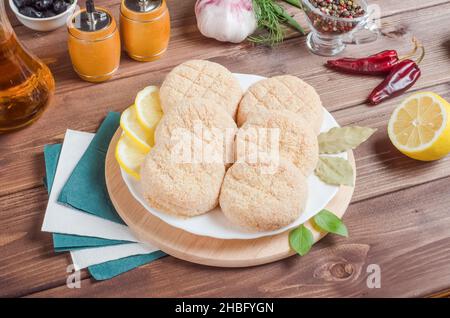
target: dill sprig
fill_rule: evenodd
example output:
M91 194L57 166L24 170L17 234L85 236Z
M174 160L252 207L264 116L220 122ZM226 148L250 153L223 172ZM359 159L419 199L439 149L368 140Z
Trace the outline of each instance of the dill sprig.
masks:
M272 0L253 0L253 6L259 28L266 30L266 33L254 36L250 36L248 39L254 43L263 44L268 44L272 46L283 41L284 37L283 24L287 24L294 28L301 33L305 35L305 32L295 19L294 19L279 5Z

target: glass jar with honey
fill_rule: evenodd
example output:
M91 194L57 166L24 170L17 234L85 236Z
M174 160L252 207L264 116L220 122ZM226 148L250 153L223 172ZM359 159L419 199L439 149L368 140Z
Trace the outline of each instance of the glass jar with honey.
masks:
M43 112L50 102L54 92L55 86L54 79L48 67L44 64L36 57L26 50L18 41L7 18L4 4L4 0L0 0L0 133L11 131L25 126L35 121Z
M119 68L121 47L120 42L120 35L115 20L108 10L104 8L94 7L93 2L88 0L86 3L87 7L75 13L68 21L68 48L73 67L76 73L84 80L91 82L101 82L110 79Z
M167 6L165 0L122 0L120 10L120 26L123 44L125 50L130 57L138 61L152 61L158 59L166 50L169 42L170 34L170 18Z

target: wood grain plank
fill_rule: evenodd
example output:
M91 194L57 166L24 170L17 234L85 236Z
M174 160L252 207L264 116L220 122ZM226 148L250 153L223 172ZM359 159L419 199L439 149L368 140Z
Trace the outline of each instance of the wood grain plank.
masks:
M50 233L40 232L47 199L47 193L43 187L38 187L4 197L0 201L0 226L2 230L0 234L0 297L9 296L19 296L22 294L65 284L66 268L71 263L69 254L58 254L53 251L53 244ZM83 273L83 277L87 277L87 273Z
M382 7L383 16L392 15L411 10L419 10L425 8L442 4L448 2L448 0L429 0L425 1L419 0L388 1L384 0L374 0L370 2L381 5ZM175 5L175 0L168 0L168 4L172 15L176 14L180 12L179 7L185 5L192 10L195 2L185 0ZM109 0L96 0L96 5L111 9L119 6L119 2L112 2ZM10 22L13 27L20 27L21 24L9 8L9 3L6 1L7 12ZM299 10L286 4L280 0L276 0L287 8L290 13L295 17Z
M13 167L16 163L20 166L33 166L31 164L15 158L29 157L32 161L42 150L43 145L59 138L67 127L74 129L93 131L108 110L121 111L132 102L136 92L147 84L159 84L171 67L165 66L171 58L146 64L132 63L145 68L149 67L149 72L97 85L91 85L82 89L75 89L66 92L59 86L53 105L36 124L24 130L0 137L0 147L2 155L0 159L1 167L11 167L0 174L0 180L5 186L0 189L0 195L38 185L43 172L36 171L30 174L16 176L17 168ZM221 55L211 59L225 65L235 72L257 73L269 76L284 73L293 73L304 78L317 87L327 108L332 111L356 105L362 102L370 90L380 80L376 78L366 78L362 80L358 77L337 74L322 68L323 58L312 56L304 50L297 49L304 39L292 39L275 49L260 47L249 48L248 44L239 46L242 51L236 51L236 46L224 45L227 49L219 49ZM409 34L398 37L395 26L407 24L423 33L421 37L426 38L430 58L423 62L424 75L415 88L418 89L450 80L450 62L447 57L448 51L442 40L442 36L433 31L430 14L433 14L435 23L445 23L446 16L450 11L450 5L441 5L440 15L436 14L435 9L425 10L418 17L415 11L388 18L385 28L387 36L376 45L380 48L367 50L373 51L388 47L404 47L409 46ZM198 38L199 45L189 37L185 40L180 36L181 42L189 43L203 52L217 51L217 42ZM174 59L178 64L185 51L195 51L181 43L179 50L175 48L169 54L178 55ZM68 76L77 82L73 74ZM58 83L65 82L57 78ZM32 43L39 43L38 39Z
M388 1L384 0L374 0L370 2L382 6L382 12L383 16L387 16L411 10L419 10L425 8L439 5L448 2L448 0L429 0L425 1L419 0ZM168 0L168 4L171 11L171 15L177 14L181 11L178 7L186 5L189 9L193 9L195 0L191 1L186 0L175 5L175 0ZM96 5L107 8L111 10L119 6L119 2L112 2L109 0L96 0ZM9 3L6 1L7 12L10 22L13 27L21 27L21 24L9 8ZM288 5L280 0L276 0L285 7L291 15L297 18L298 13L298 9Z
M174 9L175 5L169 1L169 6L174 13L172 20L172 36L168 52L162 60L151 63L137 63L124 55L121 62L121 68L113 80L118 80L140 74L152 72L164 68L168 70L186 59L195 58L216 58L222 56L240 56L245 58L245 62L237 65L248 64L255 66L250 71L266 75L270 75L262 65L275 66L289 62L289 70L295 70L297 74L306 78L323 70L322 65L324 58L313 56L307 51L304 45L305 38L296 34L295 45L287 47L290 56L284 57L280 60L265 59L263 64L259 62L249 63L247 61L263 57L272 57L279 51L283 49L288 41L274 49L263 47L252 48L252 44L244 43L239 45L222 43L205 38L198 32L193 11L193 1L179 2ZM91 86L91 84L79 80L72 69L66 45L66 30L62 29L49 33L31 32L24 27L16 29L20 39L32 50L48 61L53 61L51 67L58 84L58 92L63 93L68 90ZM408 25L422 24L410 19L412 15L417 15L417 10L400 16L406 17L406 23L401 23L402 30L396 30L398 20L390 16L386 21L384 27L395 28L386 32L390 37L394 32L396 36L395 41L378 41L376 45L369 45L348 50L348 54L360 51L373 51L388 47L408 50L410 46L410 34L404 34L415 30ZM432 28L426 26L420 27L421 33L434 32L434 19L427 19L431 24ZM291 60L296 60L298 65L305 58L311 59L312 64L308 63L303 67L292 64ZM394 2L385 2L383 7L382 15L393 11L388 8ZM399 6L407 10L412 7L402 1L397 3L398 9L392 12L400 11ZM118 16L118 5L111 7L115 15ZM434 6L425 10L435 14ZM277 72L287 72L286 66ZM424 34L423 39L429 38L429 34ZM400 35L404 41L397 41ZM268 51L272 52L269 56L265 56ZM250 58L248 53L257 57ZM388 19L390 19L395 23L390 23Z
M393 225L389 225L398 200L406 204L410 201L417 204L423 222L432 234L436 229L436 241L421 245L414 240L410 252L403 246L385 246L392 256L390 249L401 251L401 261L388 268L388 284L398 284L401 289L383 290L375 295L412 295L418 283L421 295L448 289L450 282L441 279L449 275L448 268L442 268L442 260L448 262L448 251L442 243L448 244L441 228L436 225L438 218L433 213L442 214L448 201L430 194L440 187L441 192L449 188L449 159L430 164L422 164L399 155L386 139L385 126L389 115L398 99L373 109L360 104L377 79L338 75L323 69L324 58L313 56L306 52L303 38L292 38L274 49L255 47L247 44L235 45L223 44L201 37L196 28L192 11L193 1L169 1L173 25L173 35L168 54L161 61L146 64L136 63L123 56L120 72L114 80L100 85L91 85L78 80L71 69L66 49L64 29L46 33L33 32L21 26L14 26L20 39L41 57L50 62L57 81L57 95L51 109L33 126L10 135L0 135L0 227L3 233L0 237L0 295L21 295L64 284L67 255L54 255L49 234L39 232L47 199L44 189L40 186L43 173L43 144L60 141L66 127L94 132L107 110L121 110L131 102L137 90L151 83L159 83L170 68L188 58L208 58L225 65L237 72L257 73L268 76L287 72L301 76L318 88L328 109L335 111L335 115L342 124L358 123L380 128L371 141L357 149L358 178L354 204L349 212L359 215L363 210L361 218L348 216L349 222L374 222L361 225L353 223L352 228L366 229L374 223L393 233L381 233L382 238L404 244L416 234L417 229L399 230ZM295 258L250 272L231 271L205 268L167 258L98 286L84 279L87 291L79 291L77 295L94 295L98 289L100 295L108 295L108 287L129 283L139 287L134 294L149 295L167 295L174 283L167 278L167 271L174 270L182 287L178 295L203 295L204 290L211 288L208 295L233 295L233 279L244 281L239 285L243 288L248 277L252 277L249 282L254 291L242 289L239 295L262 295L266 291L258 282L261 277L277 276L273 285L267 280L261 282L270 287L266 295L308 295L309 285L302 286L302 273L294 274L292 287L281 279L285 272L296 272L299 263L307 272L308 265ZM383 24L384 37L376 43L347 50L347 55L364 55L387 48L395 48L404 52L408 51L410 35L416 35L426 43L427 56L422 66L424 74L415 89L431 88L449 99L450 85L445 83L450 80L450 44L440 26L446 25L450 8L449 1L382 1ZM366 246L375 242L377 254L381 254L379 233L368 232L373 236L352 238L335 246L336 250L324 251L307 257L326 260L335 256L361 263ZM394 272L406 261L414 264L414 268L409 270L413 277L412 284L402 272L397 279ZM394 193L391 201L382 202L383 194L430 181L436 181L412 189ZM341 286L330 284L309 295L337 293ZM421 213L420 193L436 201L436 212L432 203L426 205L426 213ZM374 201L382 213L379 220L367 218L364 214L379 215L379 210L367 210ZM209 274L225 284L227 290L207 281ZM345 276L346 266L337 266L333 271ZM117 4L104 0L104 4L117 11ZM148 292L145 282L152 286L156 277L156 289ZM316 253L329 247L325 241L318 246ZM55 297L62 287L47 293ZM372 291L367 293L356 292L358 296L374 295ZM449 224L444 215L440 215L447 229ZM436 254L437 265L429 264ZM342 295L353 295L353 291L345 290ZM401 216L406 218L410 215L402 209ZM424 278L418 277L421 269L425 271ZM359 282L350 286L357 290ZM125 290L113 295L126 294ZM372 256L370 248L366 257ZM429 219L422 216L432 214ZM356 264L351 270L360 268ZM382 196L369 200L373 196Z
M430 295L429 298L450 298L450 290L447 290L443 291Z
M244 269L224 269L195 265L170 257L162 259L127 273L108 281L94 282L88 279L83 280L79 290L71 290L63 286L34 294L33 297L71 297L76 296L93 297L286 297L420 297L448 288L450 273L450 240L448 233L450 218L448 211L450 177L434 182L367 200L351 205L344 218L350 233L350 238L346 239L334 236L328 236L317 244L308 255L301 257L295 256L272 264ZM378 264L381 270L381 289L369 289L366 284L367 276L367 268L368 264ZM126 286L126 288L114 288L117 286Z

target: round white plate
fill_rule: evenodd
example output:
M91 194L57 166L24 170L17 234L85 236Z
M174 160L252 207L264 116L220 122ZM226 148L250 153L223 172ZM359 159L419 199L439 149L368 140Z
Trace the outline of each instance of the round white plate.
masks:
M253 239L278 234L296 227L302 224L322 210L336 194L339 187L325 184L317 177L314 174L308 178L309 195L304 213L293 223L276 231L260 232L250 232L231 223L226 218L219 207L205 214L190 218L185 219L172 216L154 209L146 202L141 193L140 183L127 174L124 170L121 170L121 174L128 188L135 199L147 210L154 215L170 225L181 229L196 235L212 237L220 239ZM265 78L260 76L244 74L235 74L245 92L251 84ZM321 131L323 132L335 127L339 126L330 113L324 109L324 119ZM347 153L343 153L336 156L347 159Z

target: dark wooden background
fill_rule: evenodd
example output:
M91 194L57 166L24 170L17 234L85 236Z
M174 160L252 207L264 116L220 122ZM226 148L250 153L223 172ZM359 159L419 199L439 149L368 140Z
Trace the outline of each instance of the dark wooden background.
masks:
M404 96L375 107L366 106L363 101L380 79L336 74L323 67L324 58L310 54L305 48L305 38L293 33L280 45L274 49L245 43L236 45L220 43L203 37L198 31L193 10L195 0L173 0L168 2L172 21L172 35L169 50L161 60L145 64L136 62L123 55L119 72L108 82L94 85L80 80L72 69L67 50L65 28L48 33L40 33L25 28L11 15L11 21L20 40L32 51L48 63L56 79L57 89L53 103L40 120L28 128L6 135L0 135L0 296L153 296L279 297L333 297L445 296L450 287L450 157L431 163L418 162L401 155L388 140L386 126L392 110ZM70 262L69 255L53 253L51 234L40 231L47 202L47 194L42 183L44 172L43 146L61 141L67 128L94 132L108 111L121 111L131 104L137 91L148 85L160 84L166 74L176 65L190 58L208 59L222 64L234 72L271 76L288 73L301 77L317 89L326 107L342 125L360 125L378 128L377 134L355 151L358 175L355 194L345 218L350 234L348 239L329 236L317 244L307 256L291 258L268 265L243 269L227 269L202 266L167 257L105 282L94 282L84 270L80 289L74 290L66 288L66 267ZM411 36L416 36L426 47L427 55L422 64L423 76L411 91L432 90L450 101L450 0L410 0L396 1L374 1L382 7L382 38L373 44L347 48L346 55L363 56L387 49L396 49L405 53L411 49ZM381 289L368 289L366 284L368 264L378 264L381 269ZM120 1L96 1L110 9L117 17ZM304 26L303 14L296 9L289 9Z

